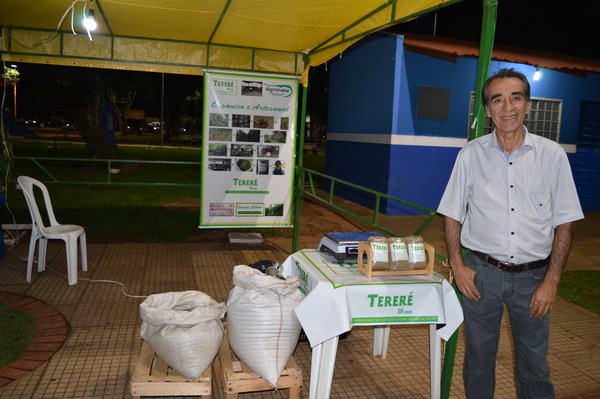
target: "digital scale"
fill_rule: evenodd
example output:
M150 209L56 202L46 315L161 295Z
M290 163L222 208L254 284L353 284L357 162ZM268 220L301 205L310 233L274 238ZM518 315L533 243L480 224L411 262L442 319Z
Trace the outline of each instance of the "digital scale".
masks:
M380 236L384 237L384 235L378 232L327 232L321 240L317 249L321 252L329 255L340 261L344 261L346 259L357 259L358 253L358 243L361 241L367 241L369 237L376 236Z

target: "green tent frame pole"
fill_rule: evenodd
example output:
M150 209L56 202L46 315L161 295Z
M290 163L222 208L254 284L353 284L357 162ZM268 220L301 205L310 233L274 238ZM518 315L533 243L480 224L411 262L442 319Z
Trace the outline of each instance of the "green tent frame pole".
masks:
M490 62L493 48L496 22L498 0L483 0L483 12L482 27L480 43L480 50L478 66L476 88L474 106L474 116L475 128L471 130L471 135L470 139L474 139L483 135L484 131L485 110L482 103L481 94L483 86L489 75L490 69Z
M489 75L491 57L494 41L498 0L483 0L483 9L482 27L480 43L480 56L479 56L475 97L474 106L474 116L475 126L471 131L471 137L468 139L473 139L482 136L484 131L485 110L482 103L481 94L483 86ZM458 338L458 331L456 331L446 343L441 378L441 399L448 399L450 395L451 384L456 350ZM460 301L462 302L462 296L456 287L454 287Z
M300 215L303 198L304 182L305 174L303 167L304 142L306 126L306 107L308 91L308 83L303 86L302 95L302 102L299 127L300 125L300 136L298 142L297 154L296 185L294 192L294 202L295 206L294 213L294 219L292 249L292 253L297 252L298 246L299 235Z

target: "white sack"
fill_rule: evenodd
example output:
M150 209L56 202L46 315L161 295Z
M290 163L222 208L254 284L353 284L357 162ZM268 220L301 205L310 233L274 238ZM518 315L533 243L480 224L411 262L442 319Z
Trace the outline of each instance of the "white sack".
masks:
M239 359L265 380L275 387L283 369L295 350L301 330L301 326L295 314L294 309L302 300L305 296L298 290L299 282L296 276L292 276L284 280L265 275L257 270L245 265L234 266L233 277L234 288L230 291L227 303L227 332L230 346Z
M151 295L140 304L140 314L142 321L140 333L142 338L147 342L158 356L167 364L182 375L191 379L198 379L212 363L222 344L224 329L222 320L226 311L225 303L218 303L207 295L197 291L184 291L182 292L173 292Z

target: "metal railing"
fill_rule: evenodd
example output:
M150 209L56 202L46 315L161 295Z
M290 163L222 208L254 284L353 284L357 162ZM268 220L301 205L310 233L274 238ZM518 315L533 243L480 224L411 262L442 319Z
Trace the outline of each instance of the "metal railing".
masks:
M391 236L399 236L397 232L381 224L380 221L383 215L382 207L390 208L395 204L410 208L420 212L426 216L424 220L411 234L420 236L423 231L436 217L441 216L434 210L363 186L316 171L305 168L301 171L305 174L303 194L325 204L334 209L342 213L351 217L359 222L372 227L379 231ZM368 218L363 215L345 207L335 201L343 196L336 196L336 188L338 192L344 190L349 190L369 196L368 202L372 202L372 218ZM436 254L436 258L445 263L446 259L443 255ZM328 193L323 197L323 192Z
M427 216L419 226L412 234L419 235L439 214L434 210L333 176L307 168L301 167L298 171L298 178L305 183L303 187L303 194L330 207L343 214L349 216L359 222L372 227L391 236L397 236L398 233L379 223L383 214L382 207L390 208L391 204L395 204L413 209ZM119 168L128 165L141 164L167 166L196 166L198 171L200 171L201 162L189 161L139 160L108 159L69 158L13 156L13 163L17 161L28 161L52 183L92 185L169 186L192 187L200 187L200 180L176 183L171 181L164 182L148 181L148 182L117 179ZM351 190L370 197L369 202L373 203L372 212L372 218L367 218L362 214L343 206L335 201L345 196L336 196L336 188L338 193L345 190ZM65 174L64 170L56 172L51 172L51 163L74 163L94 165L102 165L92 176L96 179L89 180L73 179L73 175L70 171L65 177L56 174ZM90 178L91 174L86 174L85 177Z
M141 185L154 186L200 187L200 178L195 182L185 183L163 182L143 182L135 181L115 180L115 176L117 176L120 171L119 167L126 165L140 164L161 165L168 165L197 166L199 171L201 162L187 161L126 160L118 159L98 159L74 158L35 157L13 156L12 161L29 161L53 183L70 184L95 185L126 185L137 186ZM94 176L99 180L85 180L87 181L68 179L58 177L56 172L51 172L48 164L53 162L82 163L91 165L96 164L104 165Z
M422 222L411 234L420 235L423 231L436 217L440 216L435 210L332 176L308 168L300 167L297 178L304 182L302 190L304 195L324 204L337 211L352 218L358 222L372 227L390 236L398 236L397 232L385 226L380 223L383 214L382 207L390 208L394 204L410 208L427 216ZM200 172L201 162L183 161L105 159L41 157L13 156L12 161L28 161L47 178L46 182L65 184L98 185L161 186L200 187L200 177L195 181L177 183L170 181L165 182L147 181L149 182L117 179L119 168L128 165L141 164L167 166L196 166ZM336 195L336 189L337 193L350 190L360 195L369 196L368 202L372 203L372 218L365 217L364 212L358 213L349 208L339 204L339 200L345 195ZM104 165L96 169L94 174L85 174L86 179L92 177L96 179L89 180L73 179L72 167L69 172L65 173L64 168L56 167L56 163L74 163L94 165ZM436 254L436 258L446 261L443 256ZM52 172L51 167L57 168L58 172Z

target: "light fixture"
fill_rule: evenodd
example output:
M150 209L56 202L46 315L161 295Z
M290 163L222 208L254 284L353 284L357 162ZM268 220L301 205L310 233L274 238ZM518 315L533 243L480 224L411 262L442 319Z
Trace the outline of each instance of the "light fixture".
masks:
M94 10L90 8L87 15L84 20L84 26L88 31L92 31L96 29L97 25L94 14Z
M84 18L84 23L83 21L84 26L88 32L93 31L97 28L97 24L94 13L93 2L90 2L90 8Z
M540 80L541 76L541 72L540 72L539 68L536 68L536 70L533 75L533 80L536 81Z

